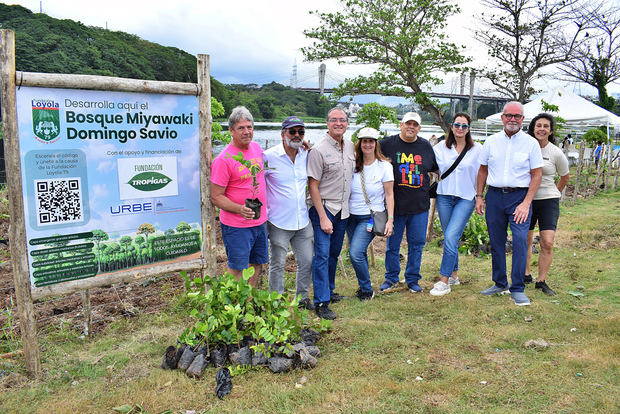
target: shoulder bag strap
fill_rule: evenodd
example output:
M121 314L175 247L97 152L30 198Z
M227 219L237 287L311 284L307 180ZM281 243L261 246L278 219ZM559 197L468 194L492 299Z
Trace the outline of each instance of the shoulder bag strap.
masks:
M362 164L362 169L360 172L360 179L362 191L365 201L372 215L373 212L369 198L366 191L365 180L363 165Z
M467 146L461 151L461 152L458 157L451 166L448 170L447 170L441 175L440 180L442 180L446 178L458 165L464 157L467 151L468 151Z

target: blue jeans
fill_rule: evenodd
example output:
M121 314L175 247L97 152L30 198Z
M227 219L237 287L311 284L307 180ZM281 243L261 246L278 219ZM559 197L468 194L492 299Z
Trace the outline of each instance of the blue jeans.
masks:
M450 277L454 271L458 271L459 253L459 241L475 206L475 199L471 200L467 200L456 196L437 194L436 204L442 230L444 234L443 256L439 273L441 276Z
M492 278L496 286L503 289L508 288L506 263L506 250L507 228L509 224L512 234L512 246L513 250L512 257L511 281L510 292L524 292L524 279L527 257L527 238L532 212L531 205L527 220L519 224L515 223L513 214L515 209L523 200L527 192L527 188L507 193L490 186L486 196L486 219L491 246L492 258Z
M400 267L399 259L400 247L405 229L407 230L408 257L405 272L405 279L408 284L417 284L422 277L419 272L421 263L422 251L426 241L426 233L428 218L428 210L422 213L407 215L395 215L393 234L387 239L385 259L385 265L386 269L385 280L391 283L395 283L399 281Z
M326 215L332 223L333 229L333 234L324 233L320 226L320 219L315 208L311 207L309 211L309 216L313 226L314 234L314 256L312 262L312 274L314 293L314 304L325 303L329 303L335 288L335 275L338 262L338 258L340 254L347 224L347 219L340 219L341 213L340 212L334 216L325 208Z
M368 232L366 228L370 215L349 215L346 233L350 242L349 254L352 265L355 271L360 289L365 292L369 292L373 291L370 279L367 251L368 247L374 236L373 232Z

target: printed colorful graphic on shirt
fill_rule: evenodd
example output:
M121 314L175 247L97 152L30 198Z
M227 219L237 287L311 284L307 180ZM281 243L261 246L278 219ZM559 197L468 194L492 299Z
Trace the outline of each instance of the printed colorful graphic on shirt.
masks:
M424 180L424 175L420 168L423 163L422 155L409 154L398 152L396 154L396 159L399 164L398 169L399 174L394 178L398 186L404 186L414 188L419 188L423 186Z

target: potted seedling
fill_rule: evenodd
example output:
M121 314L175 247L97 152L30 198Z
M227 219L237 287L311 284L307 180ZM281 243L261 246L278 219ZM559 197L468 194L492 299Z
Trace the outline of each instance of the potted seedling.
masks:
M266 161L262 165L258 164L252 164L250 160L244 159L241 151L236 155L231 156L232 159L239 162L249 170L252 177L252 198L247 198L245 201L245 206L253 210L255 214L254 219L260 219L262 203L257 197L259 191L259 183L257 177L260 173L268 169L270 169Z

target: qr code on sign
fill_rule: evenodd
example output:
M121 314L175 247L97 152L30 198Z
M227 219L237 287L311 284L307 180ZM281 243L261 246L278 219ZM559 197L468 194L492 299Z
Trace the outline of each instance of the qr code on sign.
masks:
M82 204L83 206L81 182L80 177L73 178L53 179L43 179L34 181L36 202L37 224L40 226L74 223L83 221Z

